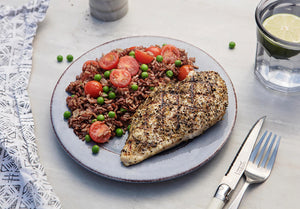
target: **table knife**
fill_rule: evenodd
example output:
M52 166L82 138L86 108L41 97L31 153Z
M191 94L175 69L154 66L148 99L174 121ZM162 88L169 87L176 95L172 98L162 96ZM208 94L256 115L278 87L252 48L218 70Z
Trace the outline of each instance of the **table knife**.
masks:
M240 179L243 174L245 169L251 153L262 126L266 117L264 116L257 121L250 130L234 159L225 175L222 179L214 196L208 208L209 209L221 209L229 199L230 194L235 188Z

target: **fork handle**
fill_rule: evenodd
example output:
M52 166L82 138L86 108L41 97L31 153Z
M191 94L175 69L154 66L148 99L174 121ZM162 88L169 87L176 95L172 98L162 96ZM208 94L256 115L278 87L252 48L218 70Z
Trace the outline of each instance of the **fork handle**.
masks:
M246 181L238 194L231 204L228 209L237 209L239 206L244 194L246 190L250 184L247 182Z

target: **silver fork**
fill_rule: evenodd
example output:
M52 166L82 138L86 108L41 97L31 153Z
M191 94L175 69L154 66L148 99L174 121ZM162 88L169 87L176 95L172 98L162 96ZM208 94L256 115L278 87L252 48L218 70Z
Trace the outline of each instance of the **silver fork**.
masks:
M281 137L279 137L275 133L269 145L270 138L271 140L272 133L269 133L266 140L265 139L268 132L269 131L265 131L265 132L253 150L251 154L245 171L246 181L243 186L241 190L228 209L237 209L242 199L244 193L250 184L257 183L261 183L265 181L269 176L273 167L277 153ZM264 140L265 142L262 148L261 148ZM276 144L274 148L273 147L276 141Z

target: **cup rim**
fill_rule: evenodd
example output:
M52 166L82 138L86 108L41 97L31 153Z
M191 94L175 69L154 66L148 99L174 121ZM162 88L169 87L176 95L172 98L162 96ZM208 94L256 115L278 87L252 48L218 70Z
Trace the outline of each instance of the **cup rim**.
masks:
M255 12L255 16L256 24L258 28L263 34L267 36L267 38L279 45L284 46L282 47L287 47L291 49L298 50L300 50L300 43L297 43L286 41L277 37L273 35L265 29L262 24L262 21L260 21L259 12L259 8L263 6L262 5L268 1L270 0L261 0L257 6ZM282 3L287 3L286 1L282 1L278 0L276 1L270 2L274 4L275 3L281 2ZM264 9L261 9L262 12L264 12ZM263 7L266 8L266 6Z

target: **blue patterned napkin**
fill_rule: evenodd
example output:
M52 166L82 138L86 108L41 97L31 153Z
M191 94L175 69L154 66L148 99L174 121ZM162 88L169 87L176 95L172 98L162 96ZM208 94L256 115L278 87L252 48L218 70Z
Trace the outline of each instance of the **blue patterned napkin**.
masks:
M44 169L39 160L35 135L34 134L34 123L27 90L32 64L32 44L37 28L37 23L44 19L48 6L50 0L33 0L28 3L18 8L12 8L8 6L0 6L0 209L31 208L61 208L60 202L48 181Z

